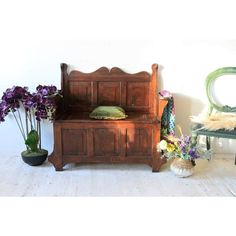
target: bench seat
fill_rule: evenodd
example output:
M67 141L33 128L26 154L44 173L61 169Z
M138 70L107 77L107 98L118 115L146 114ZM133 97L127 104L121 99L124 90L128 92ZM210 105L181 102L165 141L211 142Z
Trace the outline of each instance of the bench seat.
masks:
M62 98L57 100L57 106L56 115L53 126L54 128L54 149L52 154L50 155L49 160L54 166L57 171L61 171L66 164L71 163L142 163L151 166L153 172L158 172L166 160L161 158L161 153L157 152L156 145L160 140L161 122L160 122L163 111L168 101L159 98L158 91L157 71L158 67L156 63L152 65L152 74L144 71L133 74L126 73L119 68L115 67L110 70L106 67L102 67L94 72L90 73L85 73L78 71L72 71L68 74L68 66L63 63L61 69ZM90 112L98 106L110 106L121 106L129 117L123 120L97 120L89 118Z

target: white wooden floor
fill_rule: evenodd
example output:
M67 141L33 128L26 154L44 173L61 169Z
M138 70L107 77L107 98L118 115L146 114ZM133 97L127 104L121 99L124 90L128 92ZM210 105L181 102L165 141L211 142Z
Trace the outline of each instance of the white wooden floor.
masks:
M198 160L194 175L185 179L176 177L170 172L168 163L163 167L160 173L152 173L150 167L143 165L85 165L81 166L77 165L70 165L65 167L65 171L61 172L56 172L51 164L47 162L41 166L37 167L31 167L24 163L19 156L15 155L7 156L0 153L0 196L236 196L236 168L233 155L215 155L212 161Z

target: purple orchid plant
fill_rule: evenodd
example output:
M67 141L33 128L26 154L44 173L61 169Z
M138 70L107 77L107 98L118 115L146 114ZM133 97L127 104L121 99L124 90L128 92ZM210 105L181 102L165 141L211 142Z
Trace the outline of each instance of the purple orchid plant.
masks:
M168 159L176 158L180 158L191 161L193 165L196 165L195 160L200 158L204 158L208 160L212 159L211 158L211 150L205 150L204 147L199 145L195 143L191 136L185 135L184 136L180 127L179 128L181 135L180 137L176 137L175 135L171 134L164 136L164 137L157 146L158 150L163 152L163 156L167 158Z
M38 152L41 148L41 121L47 119L52 120L56 108L54 99L52 99L58 92L56 86L46 86L38 85L35 92L31 93L29 92L28 87L13 86L12 88L8 88L4 93L0 101L0 123L5 121L6 116L12 114L17 124L23 138L28 151L33 152ZM24 123L23 121L21 109L25 114Z

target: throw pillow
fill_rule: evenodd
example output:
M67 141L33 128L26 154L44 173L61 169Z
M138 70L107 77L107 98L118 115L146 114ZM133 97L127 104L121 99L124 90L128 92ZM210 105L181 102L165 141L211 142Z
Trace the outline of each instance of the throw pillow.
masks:
M90 113L89 117L95 119L108 119L112 120L125 119L127 117L128 117L125 113L124 109L120 107L116 106L100 106L96 108Z

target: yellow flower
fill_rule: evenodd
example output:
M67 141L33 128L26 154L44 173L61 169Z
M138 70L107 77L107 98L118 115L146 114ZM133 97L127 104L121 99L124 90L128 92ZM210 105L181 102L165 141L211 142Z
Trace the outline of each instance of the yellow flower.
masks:
M167 148L167 152L171 152L170 153L174 151L175 150L175 146L173 144L169 143L168 142L167 146L166 150Z
M164 140L163 140L159 143L158 147L162 150L166 150L167 146L167 142Z
M174 144L177 148L178 146L178 142L174 142Z
M179 139L174 136L175 135L169 134L171 135L167 135L166 137L169 141L174 143L178 141Z

